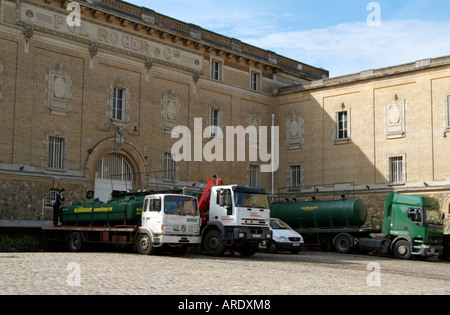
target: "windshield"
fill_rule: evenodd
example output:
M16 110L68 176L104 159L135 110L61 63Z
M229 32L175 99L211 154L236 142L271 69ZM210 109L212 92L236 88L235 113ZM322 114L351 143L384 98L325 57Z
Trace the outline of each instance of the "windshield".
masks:
M269 205L267 195L265 194L258 194L246 192L243 192L235 191L235 203L237 207L247 207L252 208L269 209Z
M439 207L437 206L426 206L424 207L425 213L425 222L429 224L439 225L443 225L443 220L441 212Z
M270 227L274 230L290 230L290 227L284 222L278 219L271 219L270 222Z
M166 196L164 200L164 206L165 214L173 215L190 216L194 216L198 215L198 206L196 197L176 196Z

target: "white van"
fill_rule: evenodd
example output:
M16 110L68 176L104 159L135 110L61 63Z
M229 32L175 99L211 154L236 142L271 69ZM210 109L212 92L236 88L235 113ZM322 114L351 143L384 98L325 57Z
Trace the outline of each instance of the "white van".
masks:
M298 254L304 246L304 242L303 238L300 234L296 232L283 221L279 219L275 218L270 218L270 228L273 232L272 240L269 241L266 250L271 253L276 253L279 251L289 251L293 254Z

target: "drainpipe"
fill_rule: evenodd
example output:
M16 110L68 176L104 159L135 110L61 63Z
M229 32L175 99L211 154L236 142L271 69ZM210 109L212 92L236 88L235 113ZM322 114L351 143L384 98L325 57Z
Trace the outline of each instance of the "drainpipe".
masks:
M272 168L272 189L271 193L272 197L272 202L274 202L274 166L275 164L273 160L274 155L275 141L274 126L275 128L275 114L273 114L271 115L272 119L271 138L271 146L272 158L271 162Z

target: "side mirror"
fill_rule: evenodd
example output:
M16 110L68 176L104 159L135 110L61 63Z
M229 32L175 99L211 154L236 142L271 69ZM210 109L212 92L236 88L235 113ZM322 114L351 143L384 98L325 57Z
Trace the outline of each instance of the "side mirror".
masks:
M221 191L219 193L219 206L223 207L224 205L225 207L225 198L224 193L225 192Z

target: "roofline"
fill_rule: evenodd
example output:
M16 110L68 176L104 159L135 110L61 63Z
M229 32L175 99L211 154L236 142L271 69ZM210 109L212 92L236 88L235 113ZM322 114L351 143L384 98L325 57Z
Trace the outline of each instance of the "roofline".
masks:
M293 92L317 90L330 87L334 87L339 85L348 84L370 80L417 71L421 71L438 67L450 65L450 55L445 56L418 60L417 61L409 63L376 69L367 70L352 74L345 75L327 79L317 80L292 86L284 87L278 89L278 93L276 95L288 94Z
M190 40L196 45L201 44L208 49L215 49L217 53L222 50L228 57L232 54L238 56L254 61L258 65L260 64L265 67L271 67L275 73L280 71L288 73L307 80L317 80L329 77L329 71L306 64L283 56L279 55L274 52L257 47L243 42L237 39L224 36L202 28L194 24L181 21L158 13L145 7L140 7L121 0L77 0L81 6L91 10L98 10L108 14L113 14L123 20L128 20L133 23L140 24L158 31L162 31L172 36L178 36L184 41ZM66 6L73 0L59 0L62 6ZM44 1L51 4L51 0L46 0Z

